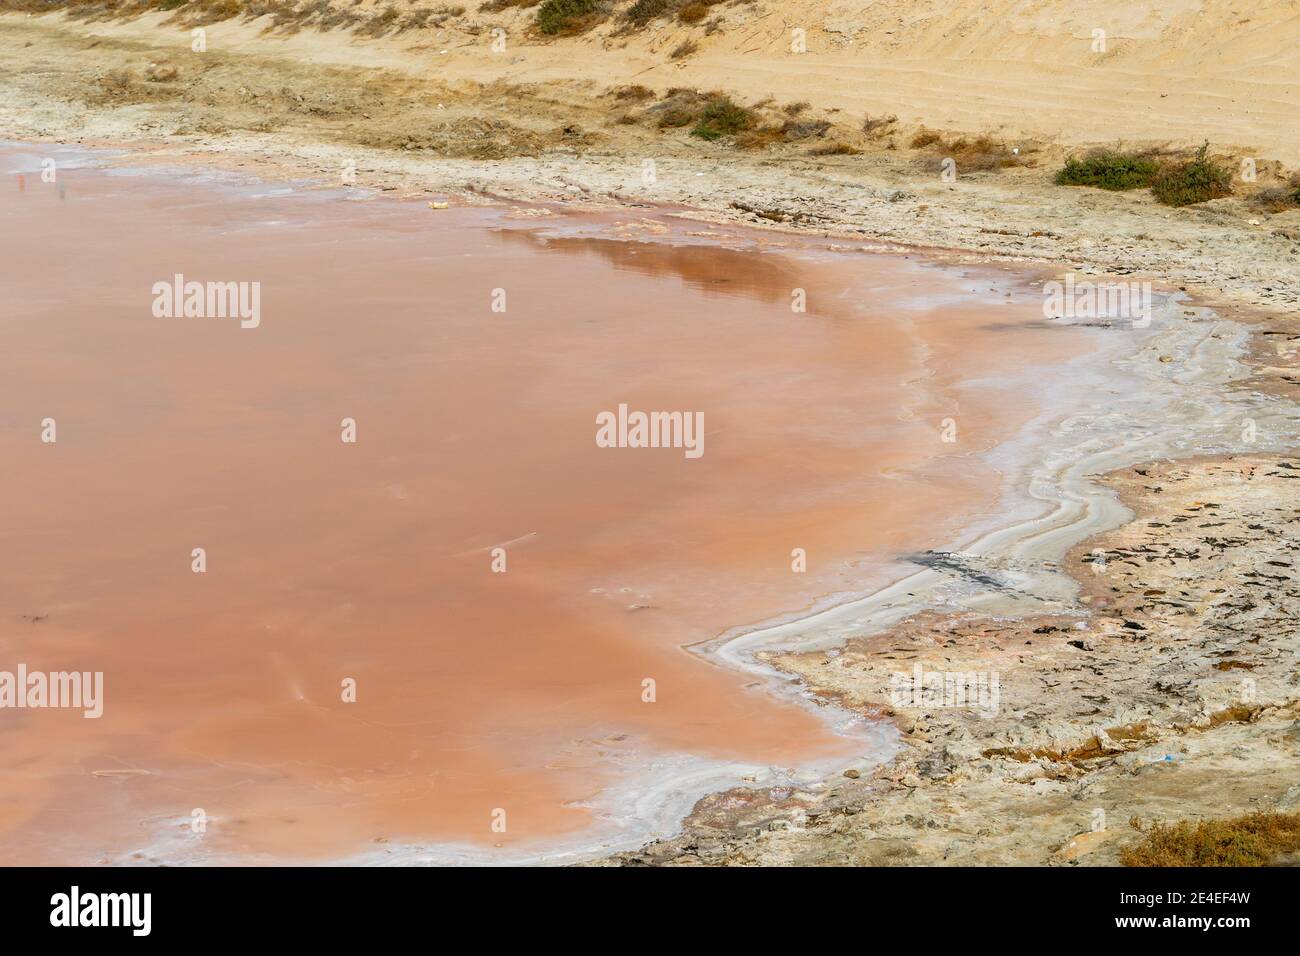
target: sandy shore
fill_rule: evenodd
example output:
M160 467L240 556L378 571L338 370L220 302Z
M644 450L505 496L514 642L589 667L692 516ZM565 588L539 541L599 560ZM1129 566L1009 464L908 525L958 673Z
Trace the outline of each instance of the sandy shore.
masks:
M158 18L85 23L0 16L0 137L133 147L131 162L192 160L274 176L336 178L346 169L360 186L474 203L504 197L536 203L534 210L680 205L682 215L840 237L860 248L937 247L950 262L1041 262L1045 270L1149 279L1193 298L1165 298L1168 322L1149 346L1124 360L1135 387L1065 421L1044 421L1024 439L1045 443L1044 469L1026 478L1044 509L941 555L923 556L917 576L856 604L759 632L729 635L694 650L793 684L793 691L860 715L893 717L906 746L882 769L852 768L815 786L751 786L700 800L680 836L610 860L623 863L1108 863L1135 832L1127 820L1230 815L1245 809L1295 805L1297 798L1295 559L1300 533L1295 494L1299 323L1289 312L1300 299L1300 212L1268 216L1240 197L1173 211L1143 195L1060 189L1049 180L1062 155L1080 143L1112 141L1113 110L1072 101L1069 124L998 112L988 76L975 103L947 113L940 97L903 116L893 141L860 141L860 155L812 158L801 146L746 152L619 123L609 89L646 79L633 57L599 59L626 69L562 68L562 43L529 47L510 82L495 81L478 54L450 56L433 77L419 73L439 52L410 38L354 45L308 32L286 40L259 36L257 24L221 24L201 66L177 52L187 32ZM980 131L997 125L1033 153L1033 165L942 182L901 133L910 123ZM1225 158L1259 155L1262 169L1294 165L1296 143L1261 119L1196 124L1214 93L1190 85L1169 104L1182 146L1212 132ZM890 679L920 662L926 671L998 673L1002 704L997 714L900 706L889 694ZM757 90L770 80L728 73L722 52L689 66L699 83ZM816 99L814 83L798 89L845 139L861 120L836 115L864 104ZM435 142L409 144L413 104L437 118ZM150 63L179 63L178 79L149 81ZM901 79L888 91L905 101L911 89ZM642 176L645 158L656 160L652 184Z
M776 123L792 100L811 102L800 118L828 125L819 138L748 151L654 128L653 118L625 124L624 115L641 116L613 91L644 82L659 92L679 81L646 72L634 56L604 56L599 71L585 59L596 38L543 42L523 35L507 63L481 52L482 23L446 24L433 37L419 31L369 41L308 30L287 37L264 35L265 21L210 23L207 52L190 54L188 27L156 13L136 20L81 20L0 14L1 137L98 145L131 144L164 163L184 156L274 174L349 181L401 193L450 194L466 202L494 195L569 207L676 203L693 209L691 215L850 237L884 247L907 245L958 249L973 260L1035 260L1067 269L1159 279L1209 298L1280 309L1300 300L1300 211L1268 216L1238 197L1174 211L1141 194L1062 189L1049 179L1067 151L1092 143L1128 142L1189 148L1214 134L1188 131L1210 113L1201 101L1158 96L1160 119L1120 130L1130 113L1112 108L1104 83L1091 100L1092 116L1064 125L1046 111L1020 110L1014 127L970 114L904 110L934 78L923 72L889 88L898 122L878 137L860 132L866 102L837 106L799 88L777 97L769 84L711 61L707 49L691 62L701 89L725 88L747 103L770 102L761 112ZM976 135L998 127L1006 143L1023 149L1027 165L994 172L959 172L956 183L942 183L935 155L907 148L910 132L925 124ZM1244 196L1300 165L1300 144L1284 136L1257 143L1250 115L1232 113L1239 121L1212 138L1215 152L1231 163L1254 158L1260 179L1237 189ZM1055 51L1049 46L1038 71L1018 78L1005 95L1033 96ZM859 155L813 157L811 147L839 141L861 151ZM980 69L999 77L1010 52ZM1272 86L1250 92L1260 104L1272 101ZM960 58L950 68L968 73L976 67ZM647 160L654 163L653 183L644 176ZM1270 78L1290 75L1278 65Z

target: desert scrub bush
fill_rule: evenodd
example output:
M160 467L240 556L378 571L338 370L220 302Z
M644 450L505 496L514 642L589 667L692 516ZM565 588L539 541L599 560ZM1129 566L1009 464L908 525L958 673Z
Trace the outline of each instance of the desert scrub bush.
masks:
M1232 174L1230 169L1208 158L1208 141L1197 150L1194 157L1188 161L1165 164L1151 183L1151 192L1161 204L1179 207L1200 203L1230 195Z
M1029 160L1011 149L987 136L980 136L970 140L962 138L947 144L947 153L954 158L960 170L991 170L1031 164Z
M1250 198L1251 204L1271 214L1283 212L1293 209L1300 208L1300 174L1296 174L1286 185L1269 186L1258 189Z
M651 20L667 15L675 9L674 0L636 0L625 13L624 17L636 26L643 26Z
M699 114L690 135L710 141L715 140L727 135L735 135L752 127L755 122L754 112L735 103L727 95L715 95L708 100Z
M267 17L272 21L267 31L282 36L295 34L311 24L323 31L339 28L353 28L365 23L367 18L360 13L349 10L334 9L329 0L312 0L299 4L277 0L246 0L244 5L245 15L252 19Z
M516 8L529 8L538 5L542 0L489 0L479 6L479 12L494 13L501 12L507 9Z
M981 135L973 138L961 137L947 140L942 133L922 128L910 141L912 148L926 148L937 156L952 159L960 172L995 170L1015 166L1032 165L1031 161L1000 142L987 135Z
M597 0L543 0L537 12L537 27L543 34L552 35L577 31L590 22L597 10Z
M825 120L812 120L800 121L791 119L785 121L779 129L785 140L794 141L812 138L820 138L831 128L831 124Z
M355 31L362 36L378 37L397 27L400 14L395 6L388 6L383 10L369 18Z
M674 60L686 57L691 55L698 51L698 44L692 40L687 39L677 46L670 54L670 59Z
M1081 158L1068 157L1063 168L1055 174L1054 180L1057 185L1070 186L1091 186L1108 190L1119 191L1150 187L1160 169L1160 164L1150 152L1136 152L1113 149L1099 149L1091 152Z
M103 96L109 98L117 98L126 96L131 94L136 84L132 73L125 69L114 69L99 77L98 82L100 90Z
M808 156L827 156L850 155L861 155L861 150L841 142L837 142L814 148L808 152Z
M654 93L651 89L639 84L628 85L620 86L613 91L615 98L620 101L642 101L654 98Z
M74 17L82 19L105 12L102 4L78 3L74 2L64 3L59 0L3 0L0 4L0 12L21 12L37 14L57 12L61 7L68 17Z
M926 148L943 142L942 134L936 131L930 130L923 127L912 137L909 143L911 148Z
M402 18L398 27L399 32L404 32L413 29L424 29L428 24L429 19L433 16L434 11L427 9L421 9L412 11Z
M891 127L897 123L897 117L892 114L886 117L876 117L866 116L863 121L862 132L870 137L875 138L889 132Z
M690 25L698 24L705 19L709 11L709 5L701 2L691 2L679 9L677 13L677 19L681 22Z
M735 135L735 145L743 149L750 150L768 147L786 141L780 126L766 124L751 127Z
M662 129L678 128L687 126L696 121L698 111L686 106L670 106L659 114L656 124L657 128Z
M1194 825L1186 821L1170 825L1158 822L1152 825L1140 843L1120 849L1120 863L1128 867L1217 866L1263 866L1282 855L1300 850L1300 814L1281 814L1269 812L1257 812L1231 819L1201 821Z
M661 102L650 107L647 111L647 115L657 115L656 126L660 129L684 127L697 121L707 97L693 90L686 88L672 88L665 93Z
M756 149L773 145L823 137L831 127L830 122L823 120L807 120L787 119L779 125L767 124L757 125L757 115L750 111L751 123L736 135L736 145L743 149Z
M710 13L711 8L723 2L723 0L685 0L684 4L680 5L676 12L676 19L680 22L690 25L700 24ZM716 31L716 24L712 29L705 34ZM682 3L682 0L675 0L675 2Z
M417 9L406 14L397 26L398 32L403 32L428 28L432 26L439 26L448 20L462 16L466 12L463 6L444 6L434 9Z
M163 8L174 11L174 20L187 27L200 26L236 18L244 15L249 11L237 0L187 0L187 2L171 7Z

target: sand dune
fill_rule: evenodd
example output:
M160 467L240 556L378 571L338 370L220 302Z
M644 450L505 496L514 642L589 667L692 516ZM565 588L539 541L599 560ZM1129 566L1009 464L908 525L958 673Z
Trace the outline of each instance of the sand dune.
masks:
M1049 140L1066 144L1126 141L1212 142L1220 146L1252 149L1292 163L1300 156L1300 129L1293 120L1300 103L1300 4L1290 0L1242 4L1224 0L1157 0L1139 5L1113 0L1082 5L1061 0L788 0L711 6L709 24L687 25L666 17L629 32L617 4L605 21L579 36L547 38L535 32L536 8L467 11L438 25L362 40L345 30L275 33L271 17L206 23L212 47L241 54L276 51L314 64L389 69L446 82L579 83L603 88L633 81L661 90L676 85L725 90L749 99L806 100L823 109L898 116L904 122ZM79 28L98 36L131 39L173 33L182 52L190 23L156 12L136 19L88 20ZM668 53L689 39L698 47L691 56L671 60ZM504 53L491 49L493 27L507 31ZM795 30L805 31L806 53L790 51ZM446 9L445 5L402 3L399 10Z

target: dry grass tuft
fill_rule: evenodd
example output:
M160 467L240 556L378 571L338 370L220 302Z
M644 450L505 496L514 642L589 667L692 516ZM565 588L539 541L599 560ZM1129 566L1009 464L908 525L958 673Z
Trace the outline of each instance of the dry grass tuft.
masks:
M1250 201L1256 206L1271 214L1276 214L1300 208L1300 185L1295 186L1276 186L1262 188L1252 195Z
M927 148L943 142L942 134L937 131L927 129L923 127L915 133L909 142L910 147L916 149Z
M877 117L865 116L862 126L862 132L873 139L878 138L891 132L893 127L897 122L897 117L892 114L886 117Z
M651 89L639 84L621 86L614 89L613 93L616 99L620 101L627 101L638 102L654 98L654 93Z
M841 142L837 142L814 148L807 155L814 156L861 155L861 150Z
M1300 813L1282 814L1270 812L1257 812L1230 819L1200 821L1194 825L1186 820L1169 826L1159 821L1153 825L1139 844L1120 849L1120 863L1130 867L1171 867L1264 866L1283 855L1300 850Z
M913 149L925 149L934 155L937 160L952 159L956 165L958 173L977 171L990 171L1008 168L1035 165L1033 160L988 135L981 135L971 138L963 136L948 138L943 133L923 127L914 134L909 144Z
M687 39L677 46L670 54L670 59L675 60L690 56L698 51L698 44L691 39Z
M692 2L681 8L677 13L677 18L680 22L692 25L697 24L704 20L709 11L709 4L701 2Z

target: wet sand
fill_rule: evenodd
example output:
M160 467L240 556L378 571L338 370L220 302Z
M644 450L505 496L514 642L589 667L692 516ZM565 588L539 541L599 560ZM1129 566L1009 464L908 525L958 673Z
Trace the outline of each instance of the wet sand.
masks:
M1012 492L1030 468L1032 449L998 455L1029 421L1087 400L1095 380L1074 371L1100 348L1099 330L1045 325L1038 290L1008 271L952 269L920 258L831 252L812 241L700 234L663 214L532 219L502 207L452 209L155 171L131 176L63 168L57 185L40 182L37 148L2 152L6 350L0 358L0 496L1 668L103 670L106 702L101 720L61 711L0 711L0 862L67 863L130 859L259 861L350 858L381 846L442 845L501 855L645 837L649 823L630 803L601 797L670 788L681 756L734 768L787 768L888 755L882 730L774 693L759 679L684 650L728 631L865 594L907 573L907 555L960 541L1025 503ZM188 279L261 282L261 325L244 330L233 318L154 318L151 287L178 272ZM595 415L618 408L702 411L706 451L597 447ZM44 418L57 420L57 443L40 442ZM791 573L793 548L807 551L807 573ZM191 549L206 549L207 572L191 571ZM357 421L357 442L340 441L342 419ZM507 572L492 572L492 548L505 548ZM205 834L189 830L195 807L210 820ZM806 290L807 312L791 311L792 290ZM492 312L493 289L506 289L507 311ZM356 680L356 703L340 699L344 679ZM943 419L955 420L957 441L941 441ZM644 679L656 681L656 701L642 701Z

